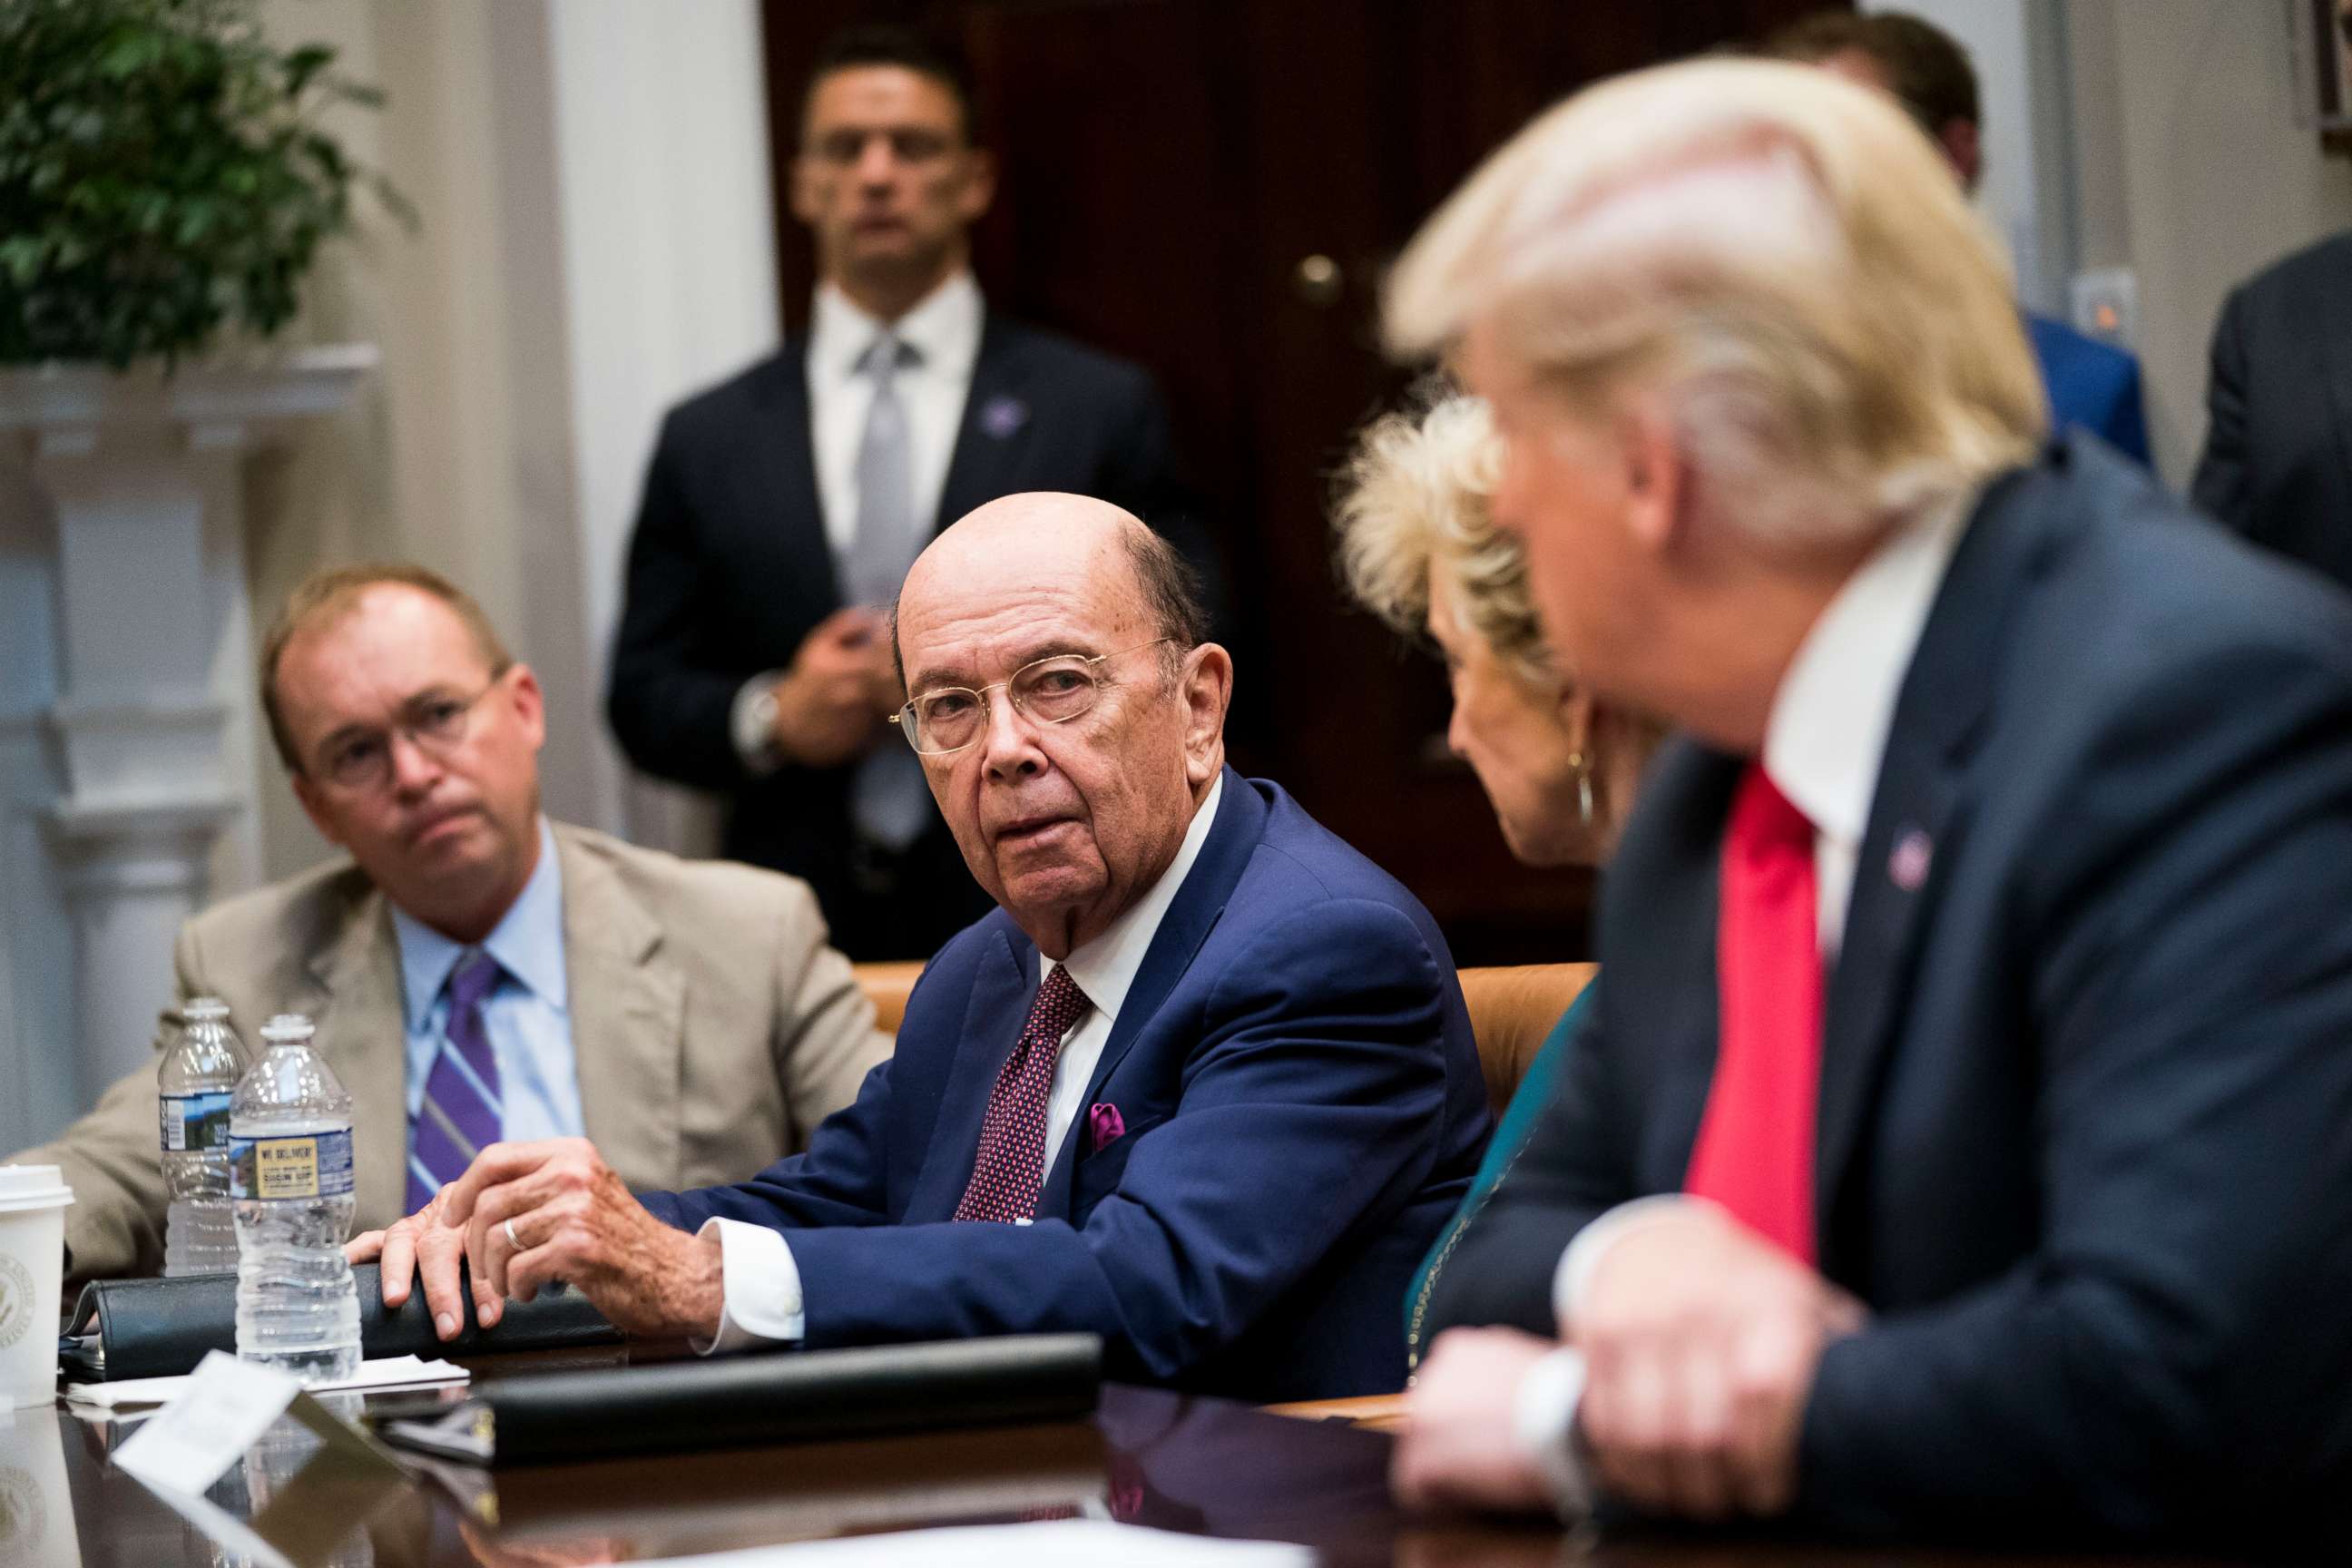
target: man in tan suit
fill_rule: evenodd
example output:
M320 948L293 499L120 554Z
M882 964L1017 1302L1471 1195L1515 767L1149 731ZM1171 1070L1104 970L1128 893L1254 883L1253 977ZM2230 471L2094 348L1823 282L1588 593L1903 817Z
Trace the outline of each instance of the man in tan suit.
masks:
M593 1139L631 1187L667 1189L740 1179L805 1143L816 1122L854 1098L865 1073L890 1050L845 960L830 947L813 895L798 879L736 865L684 861L541 817L537 765L545 721L535 677L508 655L478 605L441 577L395 564L323 572L296 590L265 645L262 700L295 792L314 824L352 858L229 901L189 921L175 945L179 1000L207 994L225 999L247 1037L270 1014L300 1011L319 1023L319 1048L353 1098L358 1228L384 1226L463 1168L476 1140L568 1133ZM53 1144L12 1158L60 1164L78 1198L68 1213L68 1279L155 1272L161 1267L166 1202L159 1173L153 1074L133 1072Z

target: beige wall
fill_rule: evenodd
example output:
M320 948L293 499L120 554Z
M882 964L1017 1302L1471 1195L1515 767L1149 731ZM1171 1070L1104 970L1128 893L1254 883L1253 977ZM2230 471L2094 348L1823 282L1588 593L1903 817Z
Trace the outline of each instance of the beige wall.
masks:
M2161 471L2174 485L2185 485L2203 437L2207 349L2219 307L2231 287L2278 257L2352 224L2352 160L2322 153L2315 130L2297 123L2296 63L2285 0L2064 0L2075 127L2079 262L2084 268L2127 264L2138 271L2143 358L2151 435Z

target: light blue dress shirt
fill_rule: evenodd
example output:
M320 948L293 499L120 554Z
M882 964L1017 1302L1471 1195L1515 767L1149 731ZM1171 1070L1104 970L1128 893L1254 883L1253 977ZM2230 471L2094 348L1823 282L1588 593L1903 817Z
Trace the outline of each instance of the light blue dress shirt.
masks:
M503 1139L518 1142L585 1133L570 1016L564 952L562 875L551 828L541 819L539 860L523 891L481 945L503 971L483 1007L486 1033L499 1064ZM426 1082L445 1035L449 1003L445 985L466 948L394 908L393 918L401 962L405 1036L406 1110L410 1155L414 1154L415 1125Z

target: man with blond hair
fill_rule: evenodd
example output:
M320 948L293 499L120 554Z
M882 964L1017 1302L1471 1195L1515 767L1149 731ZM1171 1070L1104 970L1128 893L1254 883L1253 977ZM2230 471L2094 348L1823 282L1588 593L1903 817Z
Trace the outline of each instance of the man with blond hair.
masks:
M1402 258L1386 306L1400 353L1447 353L1493 408L1507 450L1494 511L1526 543L1537 606L1563 662L1601 696L1662 713L1685 730L1654 767L1603 894L1601 994L1530 1147L1451 1258L1394 1479L1409 1500L1774 1516L1832 1533L2246 1546L2338 1523L2352 1495L2352 607L2212 531L2093 442L2044 444L2042 406L2000 255L1918 134L1884 96L1786 65L1712 60L1647 70L1590 89L1538 120L1474 175Z
M428 569L388 563L324 570L297 587L264 643L261 701L294 793L316 827L350 857L219 905L186 923L174 949L178 999L163 1013L167 1033L189 997L221 996L247 1032L281 1010L311 1016L323 1056L353 1097L358 1225L379 1226L423 1205L483 1146L503 1138L593 1134L629 1184L654 1188L741 1176L804 1144L822 1118L846 1104L889 1047L802 882L745 867L685 862L544 817L537 766L545 721L540 686L470 596ZM128 1075L54 1144L16 1158L62 1166L78 1199L66 1218L69 1279L155 1272L162 1264L166 1201L159 1169L154 1073Z

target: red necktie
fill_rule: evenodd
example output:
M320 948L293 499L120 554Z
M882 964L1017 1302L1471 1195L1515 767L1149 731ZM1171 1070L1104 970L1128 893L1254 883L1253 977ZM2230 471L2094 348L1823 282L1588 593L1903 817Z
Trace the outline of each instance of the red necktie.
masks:
M1685 1181L1685 1191L1718 1202L1743 1223L1808 1263L1814 1261L1813 1167L1823 1010L1813 828L1755 763L1749 763L1734 801L1722 857L1718 938L1719 1044L1711 1088Z
M1091 1005L1063 966L1056 964L1042 984L1022 1033L990 1093L972 1175L953 1215L954 1220L1005 1223L1033 1217L1042 1184L1046 1117L1054 1071L1063 1037Z

